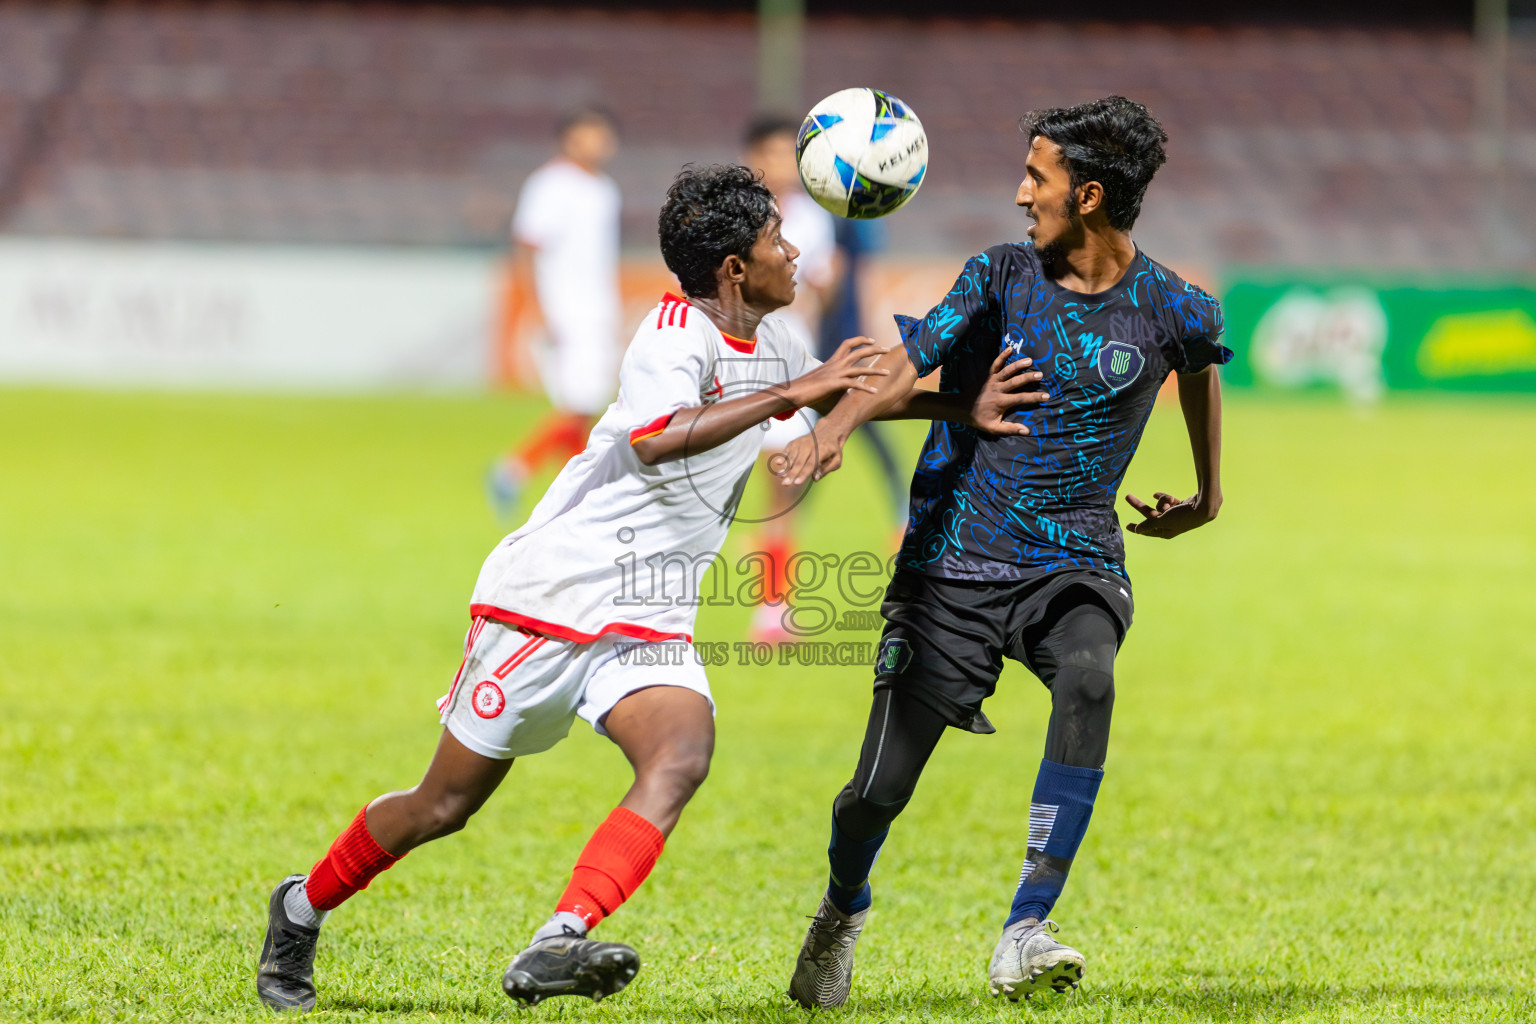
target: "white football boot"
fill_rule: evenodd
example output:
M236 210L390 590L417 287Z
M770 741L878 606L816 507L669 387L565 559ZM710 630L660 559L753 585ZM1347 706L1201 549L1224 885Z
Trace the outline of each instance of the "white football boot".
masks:
M1058 929L1054 922L1027 918L1005 928L993 954L989 968L989 985L992 996L1005 995L1013 1001L1046 991L1065 992L1076 987L1084 973L1085 959L1082 954L1051 937Z
M850 914L843 914L824 896L816 912L797 958L788 991L790 997L806 1009L839 1007L846 1001L851 987L853 969L854 947L868 915L868 909Z

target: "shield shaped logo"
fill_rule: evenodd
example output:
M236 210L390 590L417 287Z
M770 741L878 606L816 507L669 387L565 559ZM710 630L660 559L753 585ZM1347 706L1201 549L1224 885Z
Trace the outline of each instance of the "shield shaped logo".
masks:
M1107 341L1100 351L1098 359L1098 369L1102 379L1113 389L1117 391L1132 383L1139 375L1145 363L1145 357L1139 349L1129 344L1116 341Z
M906 639L899 637L888 637L881 642L877 653L876 676L896 675L904 671L911 659L911 650Z

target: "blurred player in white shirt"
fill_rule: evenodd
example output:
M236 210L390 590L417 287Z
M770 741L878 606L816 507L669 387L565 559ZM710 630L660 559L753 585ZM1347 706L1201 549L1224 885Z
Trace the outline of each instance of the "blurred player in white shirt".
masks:
M499 516L510 515L525 481L547 461L566 461L584 447L589 429L614 396L617 383L620 299L618 277L621 198L616 184L602 172L618 152L618 137L613 117L599 108L585 108L566 116L559 131L557 155L527 178L521 190L511 230L515 247L514 274L518 293L533 302L545 326L545 338L535 354L541 380L554 409L517 448L493 464L487 481L489 496Z
M712 692L692 642L700 578L718 555L758 452L757 424L808 405L828 410L850 389L874 391L864 359L884 352L864 338L850 339L825 363L818 363L772 313L793 300L796 248L786 239L772 195L746 167L689 167L674 181L659 219L662 253L686 295L668 295L645 316L623 360L618 398L599 420L584 451L568 462L523 526L509 535L486 558L470 599L471 624L460 670L437 707L444 730L421 783L368 802L309 872L283 878L269 898L269 924L256 979L261 1000L273 1009L308 1011L316 1002L312 965L325 916L414 848L462 829L506 777L514 760L559 743L578 716L615 743L634 770L634 784L585 845L553 914L506 970L502 989L515 1000L530 1004L558 994L601 998L623 989L639 968L639 955L628 945L590 940L587 933L632 896L651 871L682 811L707 774L715 741ZM996 362L993 375L970 394L910 391L885 410L889 418L943 418L991 432L1023 432L1002 417L1040 397L1016 392L1033 378Z
M776 197L783 219L783 236L800 250L796 274L797 292L794 304L776 314L790 327L799 342L811 349L822 313L836 285L839 269L833 217L806 193L799 176L796 155L798 122L771 116L753 121L745 136L745 164L762 172L763 182ZM772 568L773 602L760 605L755 611L749 633L752 640L767 642L792 639L782 622L785 566L794 553L794 511L803 495L803 488L770 487L770 509L754 541ZM762 450L770 459L796 438L807 434L815 423L815 412L803 411L792 418L763 425Z

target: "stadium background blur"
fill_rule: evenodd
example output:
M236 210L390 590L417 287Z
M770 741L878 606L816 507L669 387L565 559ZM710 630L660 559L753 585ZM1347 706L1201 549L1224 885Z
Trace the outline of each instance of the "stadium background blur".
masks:
M498 267L517 184L547 156L559 116L581 102L609 105L623 123L624 150L610 171L625 195L623 235L629 322L668 279L654 248L657 200L681 163L736 159L743 125L758 111L796 112L847 83L877 83L915 106L930 134L932 162L920 201L890 220L887 252L870 273L871 330L887 331L885 312L927 303L960 257L1018 233L1007 206L1018 179L1017 119L1026 110L1119 92L1146 102L1171 132L1170 159L1154 184L1136 237L1162 260L1220 291L1260 270L1282 277L1346 271L1425 285L1526 279L1536 265L1536 45L1530 0L1447 3L1164 5L1156 22L1134 3L1103 3L1083 22L1054 21L1048 9L993 2L967 6L971 19L932 19L930 4L825 3L798 14L798 0L764 0L762 31L749 3L520 5L0 3L0 253L0 378L357 387L528 381L517 343L531 328ZM1501 363L1467 376L1536 375L1536 337L1519 331ZM418 281L409 328L385 296L400 295L393 273ZM329 302L284 276L300 261L306 283L331 270ZM134 247L39 245L62 239L132 241ZM318 347L331 348L336 365L313 365ZM282 338L262 331L274 318L285 320ZM134 270L163 258L160 274Z
M893 218L864 290L870 330L929 305L969 253L1018 235L1019 115L1118 91L1149 104L1172 138L1135 237L1150 253L1219 293L1228 308L1227 505L1218 524L1170 545L1131 541L1139 620L1126 647L1106 801L1061 911L1091 959L1085 990L1060 1021L1523 1021L1536 1018L1536 766L1536 633L1536 473L1536 8L1529 0L1099 4L1087 15L1057 5L818 2L752 4L0 3L0 1019L218 1020L263 1014L250 989L266 888L343 826L367 794L410 783L437 735L428 703L452 675L474 569L501 533L479 492L483 466L545 409L523 356L533 325L508 287L506 228L518 184L550 153L556 121L570 106L598 101L620 117L626 325L669 284L653 240L660 194L682 162L736 159L744 123L762 108L794 112L847 84L883 87L914 106L930 134L931 164L922 192ZM737 661L711 671L721 703L717 765L645 891L604 929L641 947L648 966L627 993L600 1006L541 1006L562 1019L801 1020L779 997L824 861L826 801L851 766L868 694L865 668ZM624 766L585 733L524 765L467 833L411 857L336 919L321 946L321 1003L335 1019L510 1017L493 980L547 906L591 821L620 791ZM1007 758L1037 756L1045 696L1014 666L987 708L1001 735L947 741L876 874L877 915L863 946L850 1014L860 1019L1015 1019L981 995L980 969L1019 866L1021 794L1006 791ZM887 530L866 528L881 489L859 451L805 506L808 551L885 551ZM1181 423L1161 407L1125 486L1136 493L1193 486ZM732 643L745 634L747 609L705 607L699 636ZM823 638L871 641L867 620Z

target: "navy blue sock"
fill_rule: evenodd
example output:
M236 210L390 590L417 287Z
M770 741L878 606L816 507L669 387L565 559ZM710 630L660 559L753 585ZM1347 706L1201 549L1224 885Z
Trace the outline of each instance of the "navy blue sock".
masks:
M888 828L869 840L857 841L845 836L839 828L834 814L832 821L831 838L828 849L830 873L827 897L838 910L846 914L854 913L867 909L872 901L868 878L881 847L888 834Z
M1072 861L1087 830L1095 798L1104 774L1102 770L1069 766L1043 759L1037 777L1030 810L1028 845L1019 883L1005 927L1026 918L1046 919L1062 892Z

